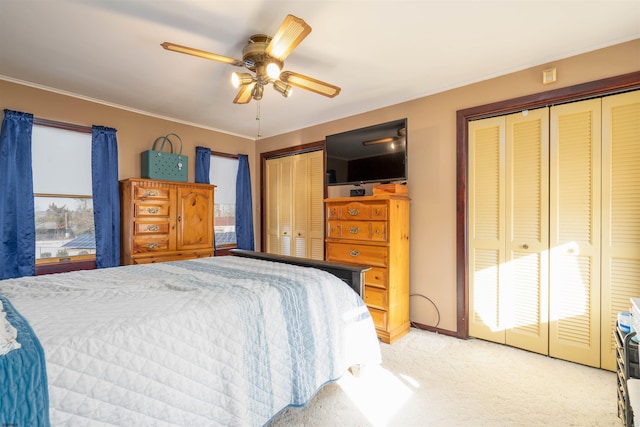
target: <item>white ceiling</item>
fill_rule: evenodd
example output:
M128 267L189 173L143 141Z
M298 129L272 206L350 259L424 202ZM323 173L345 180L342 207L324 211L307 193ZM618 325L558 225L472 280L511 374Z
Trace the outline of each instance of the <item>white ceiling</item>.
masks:
M333 100L298 88L287 99L268 87L260 104L260 130L263 138L414 99L490 78L640 37L640 1L442 0L409 1L405 0L231 0L0 0L0 78L47 88L130 109L254 139L258 136L257 102L241 105L232 104L236 91L228 80L235 67L161 49L160 43L168 41L240 59L248 36L258 33L273 34L288 13L301 17L314 29L286 60L284 68L340 86L343 91Z

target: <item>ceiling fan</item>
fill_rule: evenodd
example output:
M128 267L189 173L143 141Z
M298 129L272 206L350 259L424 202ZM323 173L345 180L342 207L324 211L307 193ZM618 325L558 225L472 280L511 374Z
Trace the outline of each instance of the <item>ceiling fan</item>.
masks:
M233 86L240 89L233 102L237 104L244 104L249 102L253 99L259 101L263 95L264 87L271 83L276 91L287 97L291 94L292 85L331 98L337 96L341 89L336 86L304 75L289 71L282 71L285 59L311 31L311 27L303 20L288 14L273 37L262 34L256 34L251 36L243 50L242 60L220 55L189 47L167 42L160 44L164 49L191 55L239 67L245 67L255 74L234 72L231 78Z

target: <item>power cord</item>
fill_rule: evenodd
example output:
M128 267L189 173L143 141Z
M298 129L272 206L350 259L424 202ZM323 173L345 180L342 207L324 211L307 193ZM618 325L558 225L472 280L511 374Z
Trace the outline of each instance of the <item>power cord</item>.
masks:
M438 326L440 322L440 313L438 308L436 304L429 298L424 295L420 294L411 294L408 296L412 297L416 296L421 297L427 300L432 304L436 311L437 315L437 320L436 325L432 327L437 331ZM410 325L415 328L418 329L424 329L414 322L410 320Z

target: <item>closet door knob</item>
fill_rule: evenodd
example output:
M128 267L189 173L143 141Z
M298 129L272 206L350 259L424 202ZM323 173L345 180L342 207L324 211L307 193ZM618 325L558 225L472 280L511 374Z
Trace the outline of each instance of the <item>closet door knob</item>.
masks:
M527 249L529 248L529 245L527 244L525 244L521 247L526 250Z

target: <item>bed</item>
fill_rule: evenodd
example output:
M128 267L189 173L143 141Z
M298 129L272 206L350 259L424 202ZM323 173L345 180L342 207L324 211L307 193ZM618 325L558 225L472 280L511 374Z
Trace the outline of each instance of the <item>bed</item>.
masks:
M350 366L380 363L380 348L369 312L358 294L363 269L321 262L314 266L312 261L284 258L240 250L233 256L111 268L0 281L1 314L14 331L20 347L0 356L0 425L48 425L205 426L264 426L285 407L305 405L323 385L341 377Z

